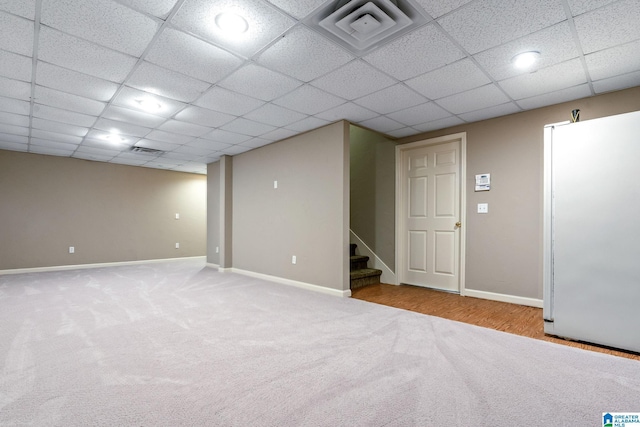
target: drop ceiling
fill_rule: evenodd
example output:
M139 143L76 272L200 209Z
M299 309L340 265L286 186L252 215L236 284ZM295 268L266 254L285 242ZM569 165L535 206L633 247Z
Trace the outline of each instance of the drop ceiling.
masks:
M206 174L206 165L225 155L235 155L343 119L394 137L403 137L640 85L640 2L636 0L543 0L529 1L483 0L403 0L390 3L413 6L415 26L364 49L350 48L317 27L320 11L334 11L347 1L302 0L0 0L0 149ZM375 23L371 16L342 14L342 28L360 30L365 38L388 27L387 17ZM232 37L216 27L214 18L225 11L245 17L249 29ZM510 59L522 51L539 51L541 56L535 72L514 70ZM371 12L389 6L390 0L357 3Z

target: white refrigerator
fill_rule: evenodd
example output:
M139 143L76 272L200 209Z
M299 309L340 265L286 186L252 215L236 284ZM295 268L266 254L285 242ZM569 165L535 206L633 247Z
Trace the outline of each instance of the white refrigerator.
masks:
M640 352L640 111L575 123L564 123L546 126L544 142L544 270L544 298L543 313L546 333L562 337L636 352Z

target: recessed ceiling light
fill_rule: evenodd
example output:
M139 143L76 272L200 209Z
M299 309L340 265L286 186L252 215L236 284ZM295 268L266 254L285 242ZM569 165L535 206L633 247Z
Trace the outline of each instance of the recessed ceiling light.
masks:
M116 131L111 131L111 133L104 135L102 138L112 143L121 143L126 142L127 139L122 136Z
M136 99L135 101L139 108L149 112L154 112L159 110L162 109L162 105L154 100L152 99L146 98L142 98L144 99Z
M219 28L226 33L233 34L240 34L245 32L248 28L248 24L246 20L241 16L234 13L220 13L215 18L215 22L218 27Z
M513 57L511 61L513 63L514 67L520 69L524 70L532 68L537 62L541 56L540 52L534 51L529 51L527 52L523 52Z

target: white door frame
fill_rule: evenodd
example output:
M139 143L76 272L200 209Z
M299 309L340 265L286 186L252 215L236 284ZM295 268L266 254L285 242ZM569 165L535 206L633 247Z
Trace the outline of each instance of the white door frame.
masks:
M455 140L460 140L460 178L459 182L460 208L460 221L462 225L459 229L460 234L459 251L459 289L460 295L464 296L466 292L465 283L466 223L466 132L462 132L454 134L414 142L396 146L396 195L395 218L396 239L395 243L396 249L396 259L395 268L397 280L395 284L400 285L400 276L399 267L405 260L401 258L404 254L400 246L401 223L400 219L406 204L402 197L402 187L403 183L401 178L402 170L402 166L401 161L403 152L432 145L440 144Z

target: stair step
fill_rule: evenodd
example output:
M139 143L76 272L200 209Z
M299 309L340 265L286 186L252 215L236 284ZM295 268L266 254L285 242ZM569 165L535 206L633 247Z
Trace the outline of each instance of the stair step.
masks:
M368 256L359 255L355 255L350 257L350 270L353 271L358 270L365 269L368 267L367 265L369 258Z
M380 278L382 271L378 269L363 268L359 270L351 271L350 276L351 280L351 284L350 288L354 289L373 284L377 284L380 283Z

